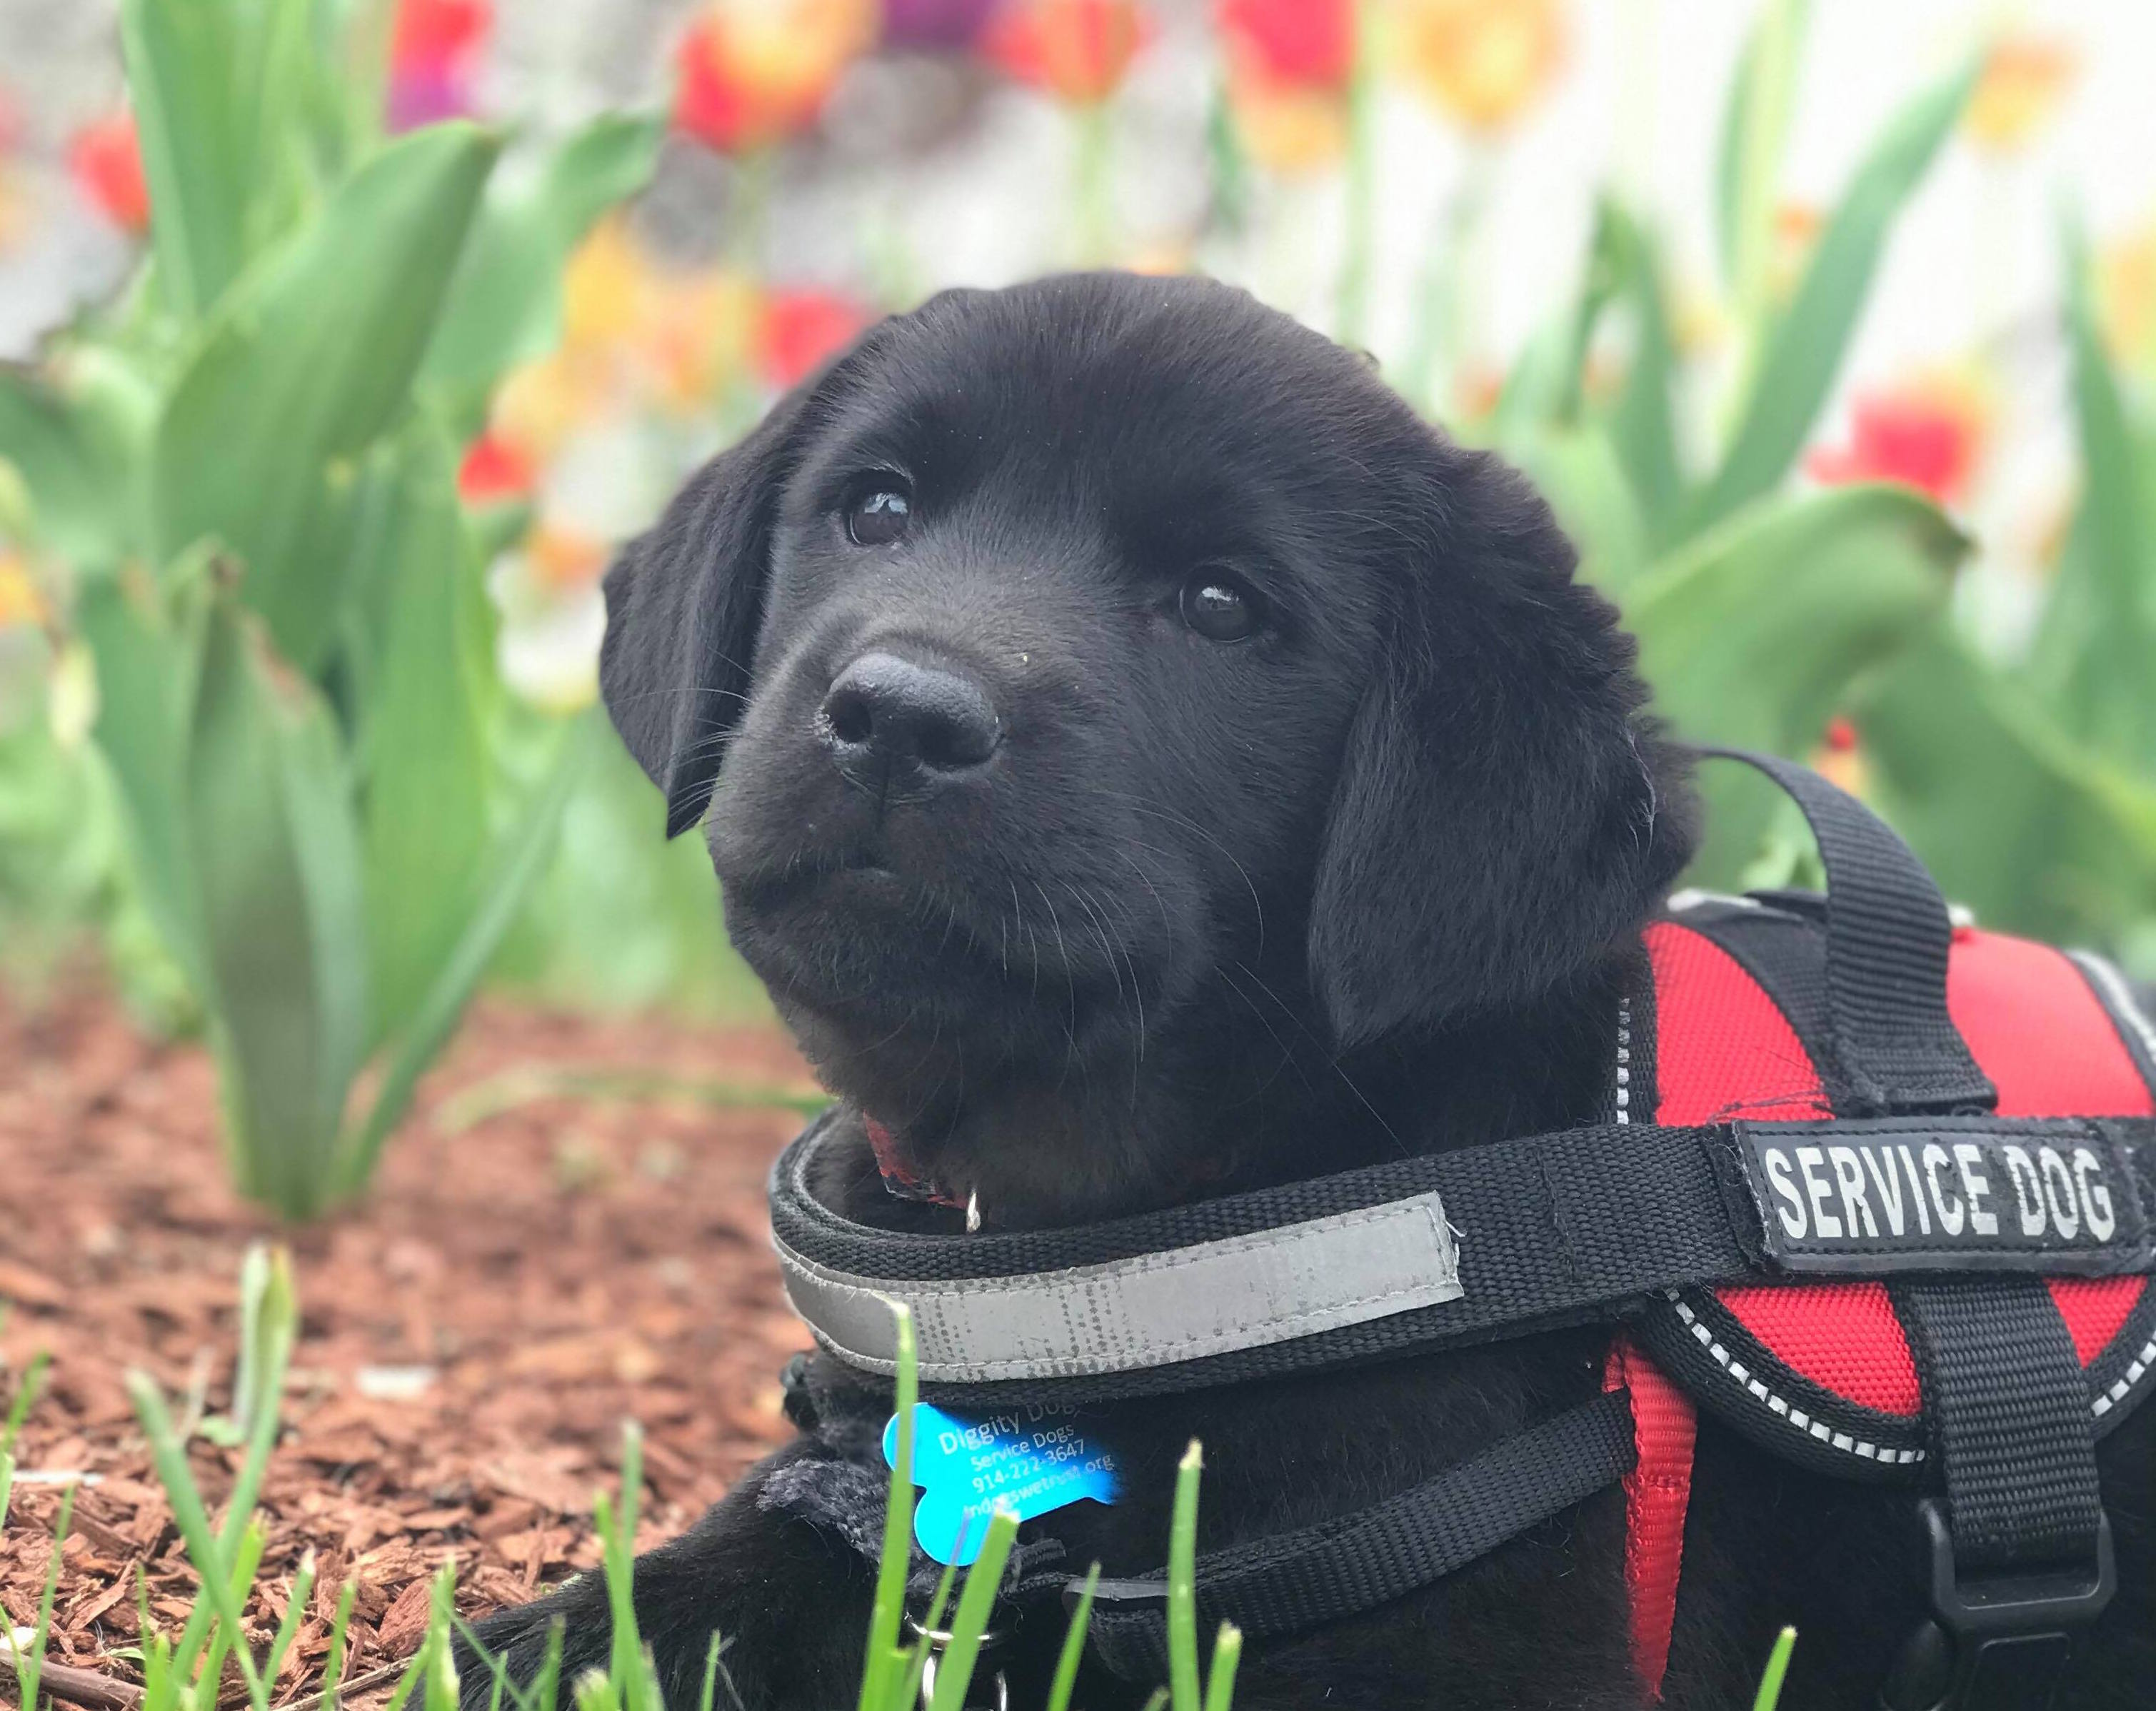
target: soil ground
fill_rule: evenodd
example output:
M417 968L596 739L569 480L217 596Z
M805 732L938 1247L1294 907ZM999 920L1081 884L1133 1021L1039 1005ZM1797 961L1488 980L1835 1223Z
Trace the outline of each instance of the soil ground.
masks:
M146 1574L152 1620L176 1627L196 1587L122 1385L128 1368L146 1369L183 1410L192 1390L213 1413L227 1404L237 1348L237 1277L250 1241L288 1243L304 1318L285 1402L285 1430L261 1499L269 1539L249 1618L259 1647L275 1630L303 1553L316 1553L319 1589L275 1697L303 1698L318 1678L338 1584L357 1579L356 1673L398 1658L424 1631L429 1578L445 1556L458 1561L460 1607L492 1608L597 1564L591 1499L616 1482L622 1421L645 1428L643 1545L682 1528L784 1433L776 1374L807 1337L781 1297L762 1202L764 1172L800 1118L782 1108L717 1108L682 1090L697 1085L813 1092L806 1071L778 1030L566 1017L482 1005L390 1147L370 1200L316 1227L284 1231L230 1192L219 1155L213 1074L201 1048L146 1041L110 1002L88 986L47 997L33 1011L0 994L0 1297L13 1304L0 1337L8 1395L35 1350L52 1351L50 1380L22 1434L13 1508L0 1540L0 1605L15 1628L36 1620L62 1483L81 1477L55 1608L51 1660L134 1682L137 1567ZM193 1467L215 1512L239 1458L197 1436ZM588 1073L606 1085L568 1093L560 1083ZM623 1091L639 1076L670 1092Z

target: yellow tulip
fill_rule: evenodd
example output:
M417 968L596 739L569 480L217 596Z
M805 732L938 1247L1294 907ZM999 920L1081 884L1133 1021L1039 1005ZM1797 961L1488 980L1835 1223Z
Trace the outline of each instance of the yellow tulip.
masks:
M2122 359L2156 370L2156 222L2105 251L2097 265L2097 287L2102 316L2107 342Z
M1231 79L1230 100L1238 132L1252 158L1271 171L1290 176L1322 171L1337 162L1346 151L1347 124L1345 99L1337 90L1308 87L1270 87L1252 80Z
M48 611L38 588L31 575L28 562L18 554L0 550L0 630L18 624L39 624L45 621Z
M1492 135L1508 127L1548 86L1564 57L1565 22L1558 0L1393 0L1383 21L1383 63L1395 68L1462 126L1473 131Z

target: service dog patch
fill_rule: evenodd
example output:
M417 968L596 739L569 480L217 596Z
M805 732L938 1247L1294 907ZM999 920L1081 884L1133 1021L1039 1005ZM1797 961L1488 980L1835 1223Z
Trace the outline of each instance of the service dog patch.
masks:
M2056 1275L2112 1275L2148 1268L2148 1231L2133 1169L2123 1150L2095 1125L2075 1121L1956 1118L1734 1123L1744 1182L1759 1219L1766 1257L1780 1270L1804 1273L2024 1270Z

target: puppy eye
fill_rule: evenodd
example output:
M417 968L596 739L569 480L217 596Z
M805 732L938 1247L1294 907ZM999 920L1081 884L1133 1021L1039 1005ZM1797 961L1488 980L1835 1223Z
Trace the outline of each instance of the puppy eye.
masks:
M1262 612L1259 598L1240 579L1214 569L1196 573L1183 583L1178 596L1180 616L1189 629L1209 640L1225 643L1243 640L1255 634L1262 624Z
M845 522L850 539L861 546L880 546L897 541L906 533L911 520L911 497L906 490L894 481L881 480L859 491L846 505Z

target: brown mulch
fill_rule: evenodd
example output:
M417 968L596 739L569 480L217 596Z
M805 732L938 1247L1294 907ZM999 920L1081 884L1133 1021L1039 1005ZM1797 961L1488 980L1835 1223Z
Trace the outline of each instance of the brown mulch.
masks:
M0 993L0 1297L13 1303L0 1338L6 1396L37 1349L53 1351L49 1385L22 1435L13 1507L0 1542L0 1606L13 1627L36 1621L62 1481L83 1476L64 1552L49 1657L123 1683L140 1677L112 1652L137 1644L136 1569L146 1571L152 1621L176 1631L196 1586L122 1385L131 1366L154 1374L179 1410L204 1381L212 1412L228 1402L236 1344L237 1271L250 1241L288 1241L304 1318L284 1405L286 1428L260 1503L269 1538L249 1621L259 1651L275 1630L304 1552L316 1553L318 1589L275 1697L298 1698L318 1679L339 1583L357 1580L353 1672L403 1657L424 1628L429 1577L453 1555L467 1612L518 1601L598 1562L591 1499L616 1482L623 1420L645 1430L643 1546L681 1529L784 1432L776 1373L807 1338L780 1296L762 1201L764 1171L799 1120L783 1110L717 1110L680 1095L550 1097L512 1105L451 1133L457 1095L536 1068L634 1071L811 1092L808 1076L777 1029L586 1020L482 1005L389 1149L370 1201L321 1226L285 1233L228 1189L218 1153L214 1079L202 1050L144 1040L113 1005L84 986L27 1007ZM192 1465L215 1513L239 1458L196 1437Z

